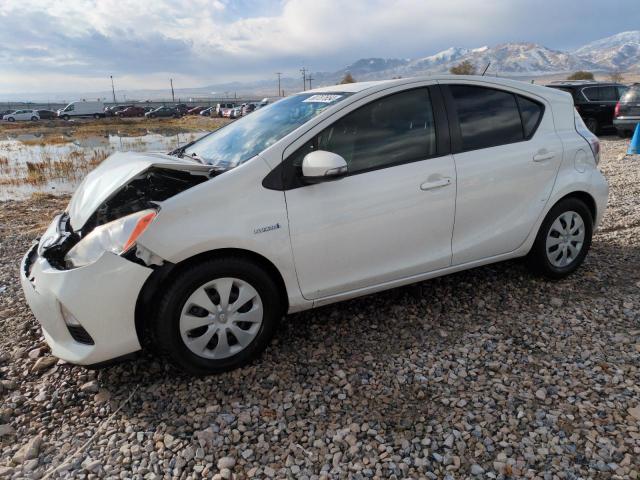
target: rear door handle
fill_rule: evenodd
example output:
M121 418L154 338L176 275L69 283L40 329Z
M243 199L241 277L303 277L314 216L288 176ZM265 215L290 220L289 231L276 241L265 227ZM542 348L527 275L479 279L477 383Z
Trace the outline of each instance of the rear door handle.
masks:
M553 159L555 157L555 153L553 152L548 152L544 153L539 153L533 156L533 161L536 162L541 162Z
M451 184L452 182L451 178L445 177L437 180L431 181L427 181L423 182L420 186L421 190L426 191L432 190L440 188L445 187Z

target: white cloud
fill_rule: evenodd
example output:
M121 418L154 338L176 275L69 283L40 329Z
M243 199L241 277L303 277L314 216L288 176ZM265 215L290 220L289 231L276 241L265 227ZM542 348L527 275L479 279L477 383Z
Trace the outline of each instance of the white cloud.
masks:
M429 55L453 45L470 47L503 41L522 40L538 42L554 41L548 46L562 48L577 38L591 40L599 36L590 26L597 25L605 36L613 32L604 28L624 28L620 21L640 23L636 0L613 0L623 8L601 9L589 17L588 4L599 0L542 0L535 2L520 0L155 0L0 0L0 72L0 91L22 91L26 88L40 90L61 86L78 87L109 72L132 81L128 88L149 87L168 75L182 76L193 85L219 81L269 76L276 70L295 72L302 64L317 70L336 68L363 56L415 57ZM623 10L625 5L631 9L622 19L616 12Z

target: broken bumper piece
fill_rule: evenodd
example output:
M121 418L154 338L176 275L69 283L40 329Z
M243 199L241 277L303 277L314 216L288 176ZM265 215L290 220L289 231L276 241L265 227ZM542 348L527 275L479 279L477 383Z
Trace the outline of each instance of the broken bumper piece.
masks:
M105 253L96 261L86 266L69 270L56 269L44 258L39 255L35 244L23 259L20 273L22 286L27 301L42 329L47 342L51 348L53 355L71 363L89 365L100 363L135 352L141 348L135 328L135 309L138 295L153 270L110 253Z

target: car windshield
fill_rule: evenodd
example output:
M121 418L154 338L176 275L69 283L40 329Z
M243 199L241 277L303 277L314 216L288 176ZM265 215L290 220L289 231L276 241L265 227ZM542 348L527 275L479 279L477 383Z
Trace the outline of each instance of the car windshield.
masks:
M250 159L323 111L327 108L336 104L352 94L343 92L320 93L310 93L298 94L278 101L232 123L202 138L186 148L182 154L197 157L205 163L226 169L232 168Z

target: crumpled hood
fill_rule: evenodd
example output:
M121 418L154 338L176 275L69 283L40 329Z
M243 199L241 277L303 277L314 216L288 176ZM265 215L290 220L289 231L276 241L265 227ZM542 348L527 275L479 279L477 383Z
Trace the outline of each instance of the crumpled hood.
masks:
M167 169L194 172L206 172L211 170L211 166L201 164L193 160L184 159L160 153L117 152L110 156L86 176L73 195L67 209L72 227L74 231L81 229L99 206L125 185L137 176L152 167L157 167Z

